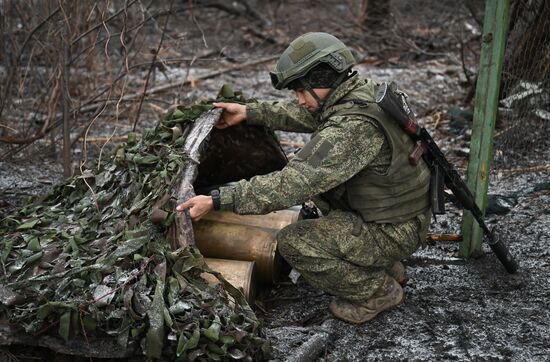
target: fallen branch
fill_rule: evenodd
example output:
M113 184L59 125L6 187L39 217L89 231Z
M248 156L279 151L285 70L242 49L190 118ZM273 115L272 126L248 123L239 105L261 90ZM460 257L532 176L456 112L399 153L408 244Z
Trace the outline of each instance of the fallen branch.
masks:
M108 141L113 142L122 142L127 141L128 137L126 134L125 136L107 137L88 137L85 142L92 143L103 143ZM80 137L77 141L84 141L84 137ZM138 138L141 137L141 134L135 134Z
M46 118L46 120L43 125L36 133L36 134L30 137L24 138L12 137L10 136L0 137L0 142L11 144L21 144L19 145L29 144L43 137L47 132L46 132L50 123L50 122L49 118Z
M327 345L329 341L329 333L325 332L319 332L313 335L312 335L310 339L297 348L293 355L286 359L287 362L311 362L316 361L321 353L327 350Z
M547 165L542 165L530 167L522 168L507 169L499 170L505 173L522 173L533 172L550 170L550 164L545 164Z
M279 58L278 54L277 56L271 56L260 59L259 60L241 64L236 64L224 69L211 72L195 78L188 78L176 83L172 83L151 88L144 94L148 96L175 88L190 84L196 84L200 81L208 79L236 70L238 70L272 61ZM89 102L83 107L76 110L79 112L86 112L95 109L97 103L105 102L108 105L120 101L118 99L111 99L105 101L105 100ZM143 93L132 93L124 96L120 98L121 101L132 101L142 96Z
M429 233L426 238L427 240L432 242L437 241L462 241L462 236L458 234L447 234Z
M286 140L281 140L280 143L282 145L295 147L299 148L303 148L304 147L304 143L297 143L292 141Z
M5 128L14 132L17 132L17 130L13 128L6 125L0 124L0 128Z
M256 61L233 65L227 68L205 74L196 78L193 78L192 81L195 85L199 81L208 79L233 71L238 70L272 61L279 58L278 54L277 56L271 56L260 59ZM191 83L191 79L186 79L176 83L172 83L165 85L158 86L150 89L146 95L149 95L162 92L170 89L180 87ZM125 100L131 100L141 95L142 94L133 94L125 96L121 99Z

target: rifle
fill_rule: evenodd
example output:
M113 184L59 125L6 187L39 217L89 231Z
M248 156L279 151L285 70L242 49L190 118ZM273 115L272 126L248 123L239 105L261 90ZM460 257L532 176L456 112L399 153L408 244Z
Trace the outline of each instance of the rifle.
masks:
M379 87L376 97L376 102L387 114L391 116L413 141L415 145L409 157L409 162L415 166L421 156L431 169L430 198L433 214L444 214L444 186L451 190L454 197L453 201L472 213L475 219L484 232L489 246L509 273L517 272L518 265L503 242L495 231L488 228L483 219L483 215L472 194L456 170L447 160L442 152L426 129L417 125L412 112L406 101L406 97L402 92L398 92L395 83L384 83Z

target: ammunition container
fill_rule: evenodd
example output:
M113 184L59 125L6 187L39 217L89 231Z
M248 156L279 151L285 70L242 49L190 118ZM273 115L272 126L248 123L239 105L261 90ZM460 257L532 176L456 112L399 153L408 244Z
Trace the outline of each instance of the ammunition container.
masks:
M205 257L238 260L255 261L259 280L263 282L272 283L277 281L283 261L277 251L276 234L281 228L297 220L299 212L295 210L284 210L264 215L239 215L228 212L212 212L194 224L196 245Z
M295 207L289 209L277 211L264 215L240 215L232 212L222 211L214 211L209 213L203 217L203 220L210 220L214 221L259 227L263 228L279 230L292 223L296 222L298 219L300 209Z
M233 286L241 291L251 306L254 305L256 290L256 266L254 262L249 261L231 260L223 259L205 258L205 261L208 266L215 271L219 272ZM209 273L202 273L201 275L209 284L214 285L221 282L213 275Z

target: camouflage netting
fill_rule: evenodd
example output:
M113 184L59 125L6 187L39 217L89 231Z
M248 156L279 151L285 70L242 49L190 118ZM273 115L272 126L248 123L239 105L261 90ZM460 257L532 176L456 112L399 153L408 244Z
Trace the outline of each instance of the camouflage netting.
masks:
M54 349L59 344L65 352L100 357L122 357L141 355L172 360L228 360L232 359L261 360L266 356L267 343L259 334L259 322L239 291L224 283L225 287L209 287L199 274L210 271L196 248L188 247L173 251L163 235L174 219L173 214L159 227L150 222L151 208L175 183L188 161L181 153L187 129L200 114L212 107L207 102L189 107L181 107L153 129L147 130L139 141L133 135L106 160L99 160L94 167L56 187L46 197L28 202L23 209L1 221L0 318L10 321L10 342L17 341L16 335L32 336L34 343ZM114 349L104 347L107 340L116 341ZM175 207L172 203L164 209L170 212Z

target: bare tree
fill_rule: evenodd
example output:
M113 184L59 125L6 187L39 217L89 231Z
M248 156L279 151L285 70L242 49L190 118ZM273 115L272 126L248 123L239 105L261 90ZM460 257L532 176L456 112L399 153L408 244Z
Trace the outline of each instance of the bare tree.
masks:
M390 22L391 16L390 7L392 3L388 0L361 0L359 12L358 21L359 25L363 25L374 28L379 27Z

